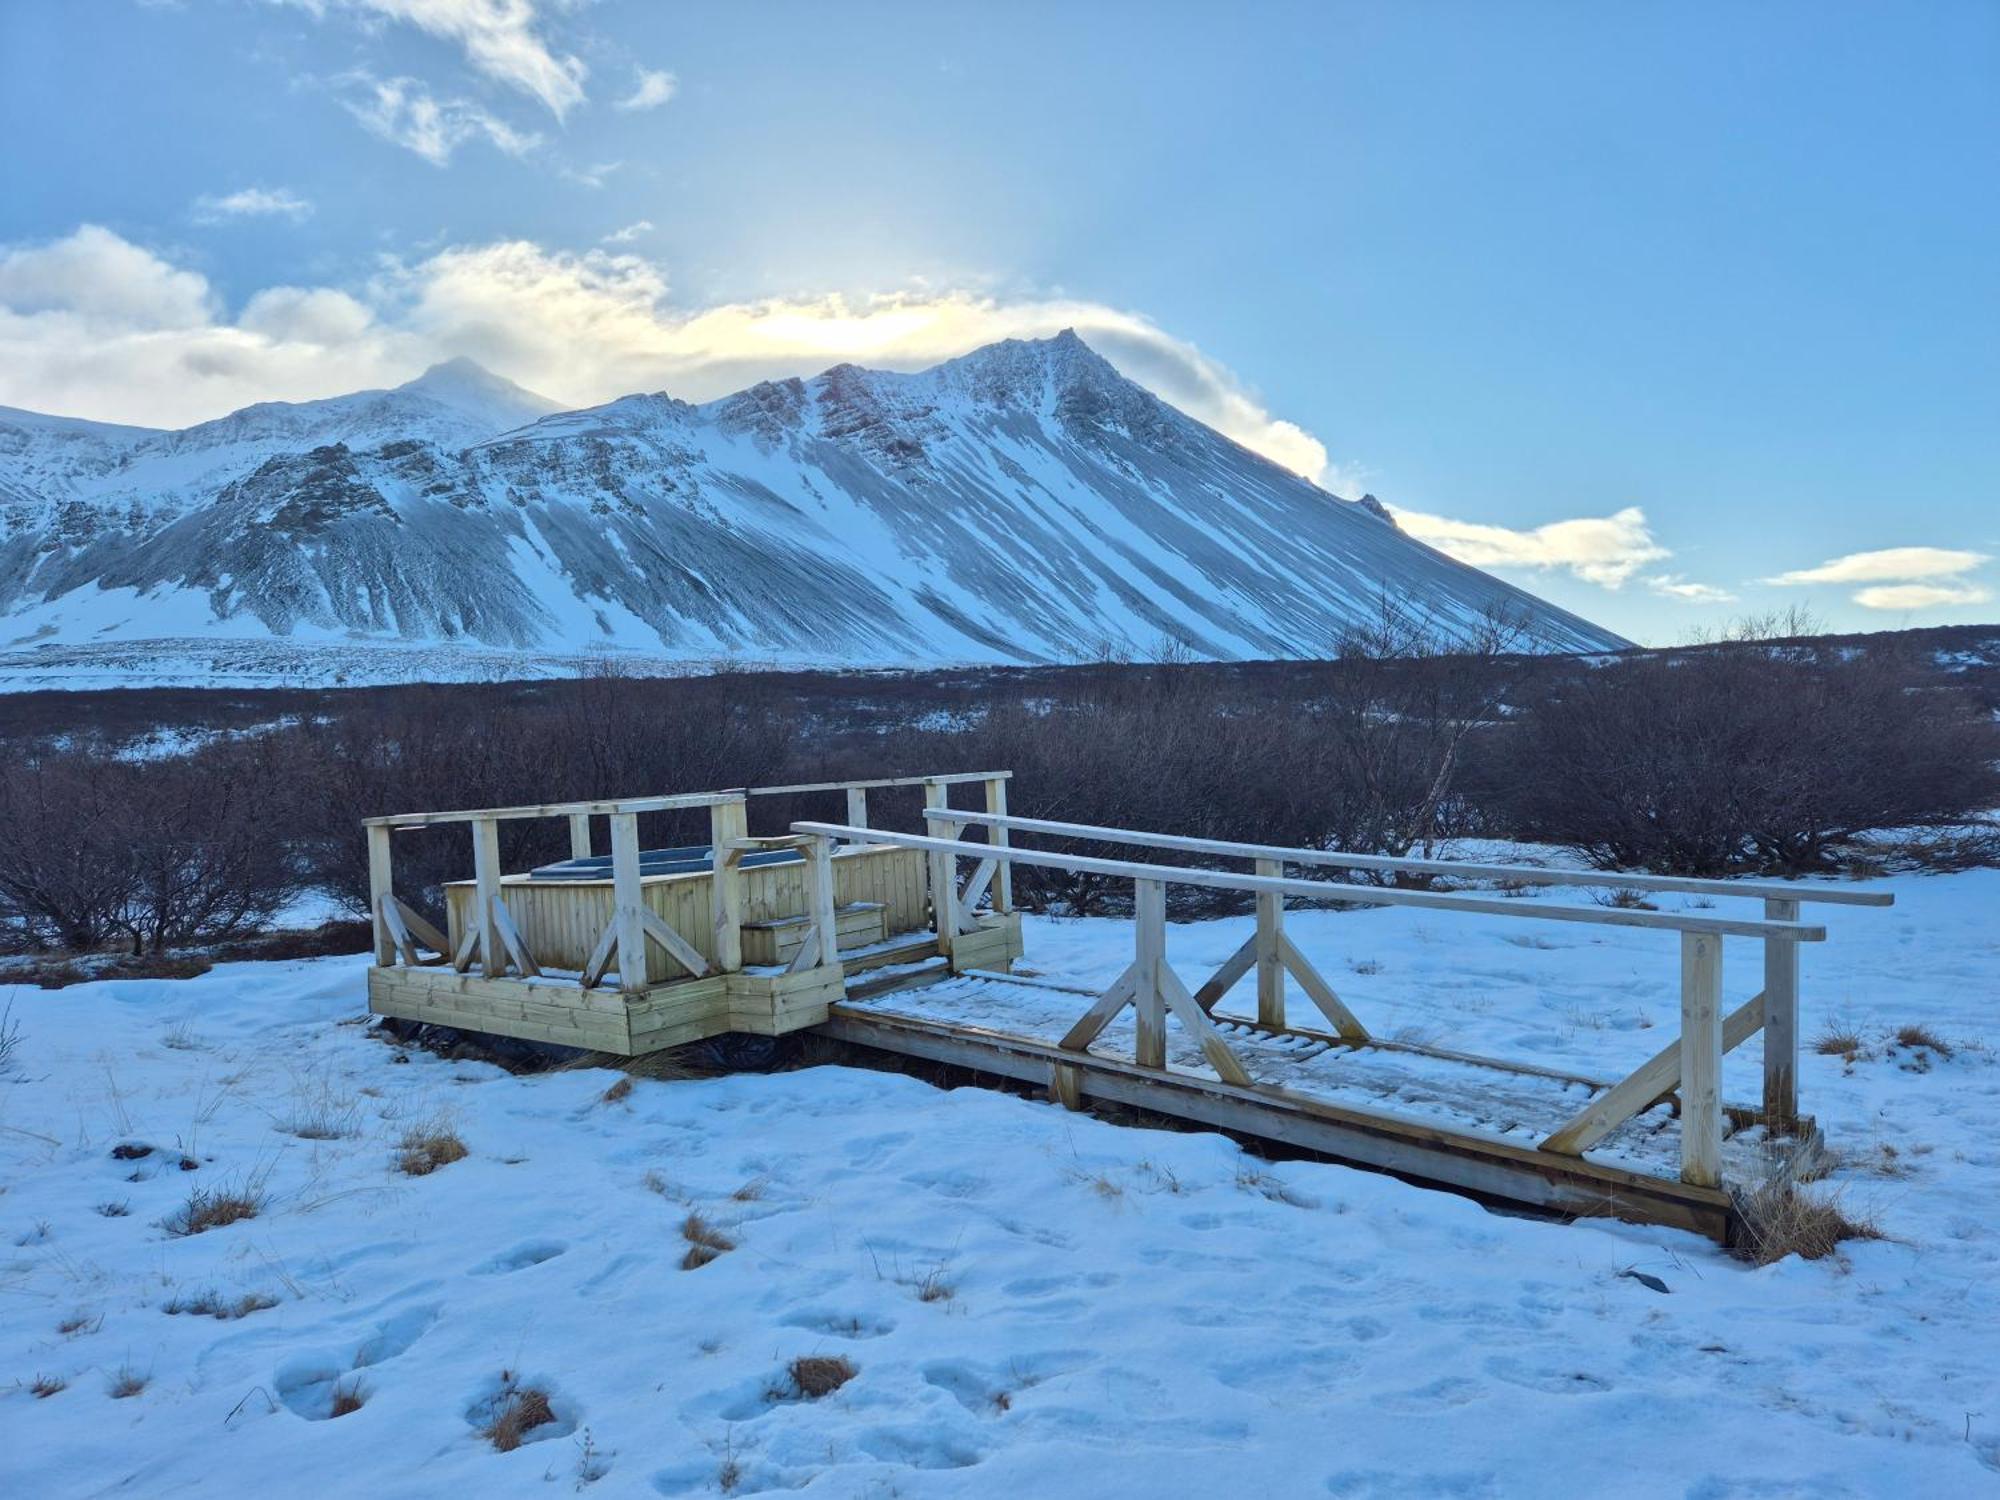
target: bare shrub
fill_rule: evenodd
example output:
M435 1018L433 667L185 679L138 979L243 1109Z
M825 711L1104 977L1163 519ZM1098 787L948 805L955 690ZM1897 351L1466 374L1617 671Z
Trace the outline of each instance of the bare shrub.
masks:
M19 1022L13 1018L11 997L4 1008L0 1010L0 1075L12 1070L17 1058L22 1035Z
M1809 1195L1790 1182L1772 1182L1750 1194L1738 1194L1735 1204L1741 1235L1732 1247L1733 1253L1758 1265L1770 1264L1794 1254L1809 1260L1833 1256L1842 1242L1853 1239L1879 1239L1884 1236L1872 1221L1851 1217L1845 1211L1837 1194Z
M412 1129L402 1136L396 1168L404 1174L413 1177L429 1175L444 1166L465 1158L469 1153L462 1139L451 1129L439 1123Z
M1747 642L1575 667L1524 704L1511 730L1488 745L1496 760L1486 778L1492 806L1520 836L1570 846L1603 867L1638 867L1705 877L1742 871L1813 872L1838 868L1844 849L1866 829L1952 825L2000 801L1995 724L1966 692L1939 683L1931 666L1888 646L1854 650L1822 645Z
M817 1400L833 1392L854 1378L858 1372L852 1361L845 1356L802 1356L792 1360L788 1368L789 1379L799 1395L808 1400Z
M548 1394L538 1388L519 1386L511 1375L503 1375L503 1386L491 1417L481 1433L499 1452L510 1452L519 1449L529 1431L556 1420Z
M260 1184L253 1182L240 1187L210 1189L198 1187L191 1191L185 1204L165 1221L163 1226L170 1235L180 1237L196 1235L256 1217L266 1205L266 1196Z
M689 1270L700 1268L735 1248L736 1243L697 1212L690 1212L683 1221L681 1228L682 1238L688 1242L688 1249L682 1260L682 1269Z

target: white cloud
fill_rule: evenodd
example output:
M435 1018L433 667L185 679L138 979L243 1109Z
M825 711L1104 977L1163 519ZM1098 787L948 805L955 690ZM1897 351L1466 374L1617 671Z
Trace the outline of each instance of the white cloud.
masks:
M539 136L519 132L468 100L438 100L421 82L407 77L380 80L353 74L349 81L359 87L359 95L344 101L352 114L377 136L410 150L441 167L447 165L454 151L467 141L482 136L506 154L521 156L540 144Z
M1729 591L1717 586L1686 580L1682 575L1669 573L1648 576L1643 581L1649 590L1663 597L1693 604L1716 604L1734 602L1738 596Z
M611 176L622 168L623 162L614 161L577 168L560 168L561 175L567 179L594 189L601 189Z
M196 272L181 270L101 226L85 225L66 238L42 245L0 247L0 312L17 319L60 316L82 329L118 329L141 333L202 327L211 321L216 303L205 278Z
M658 107L670 101L677 92L678 80L672 73L661 70L640 69L632 92L616 102L615 108L626 111L645 111Z
M213 223L235 218L284 217L298 223L313 213L311 202L285 188L270 189L249 187L225 195L203 196L195 201L194 215L199 222Z
M1462 521L1391 506L1394 517L1403 531L1459 560L1477 567L1505 567L1568 571L1578 578L1613 590L1621 587L1646 564L1672 556L1651 534L1642 508L1628 507L1606 517L1587 517L1563 520L1524 530Z
M600 243L607 244L628 244L653 231L655 227L651 221L642 219L603 236Z
M1858 590L1853 597L1856 604L1875 610L1916 610L1956 605L1974 605L1989 602L1993 597L1992 591L1984 586L1967 582L1938 584L1910 583L1872 586Z
M412 25L428 34L458 46L475 69L542 102L560 121L571 108L585 100L586 65L574 56L556 54L541 33L541 18L535 0L340 0L347 8ZM324 13L328 0L297 0L316 13Z
M1778 585L1801 585L1817 583L1862 583L1904 581L1951 576L1967 572L1988 560L1986 555L1971 551L1923 546L1908 546L1847 554L1813 568L1790 571L1762 581Z
M591 404L636 391L666 389L689 400L711 399L761 379L811 374L843 360L892 369L917 369L1004 337L1043 337L1069 326L1136 380L1255 451L1315 478L1326 468L1325 449L1301 428L1272 417L1228 370L1137 314L1076 300L1004 300L967 291L900 292L863 299L801 297L691 309L672 305L660 267L630 252L555 252L526 241L449 248L414 263L391 262L364 287L273 287L254 294L232 321L204 277L99 227L88 226L53 244L0 250L0 403L118 421L184 426L263 399L305 399L402 381L437 359L463 354L567 403Z

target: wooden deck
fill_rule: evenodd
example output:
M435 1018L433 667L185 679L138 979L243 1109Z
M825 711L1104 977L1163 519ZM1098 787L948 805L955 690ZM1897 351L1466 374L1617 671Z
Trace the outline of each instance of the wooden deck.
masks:
M1802 903L1889 905L1889 896L1849 886L1701 881L1452 863L1214 841L1009 816L1004 771L768 790L839 795L846 823L795 822L789 834L754 839L746 831L749 790L369 820L377 960L369 975L369 1008L379 1014L630 1057L735 1031L775 1036L810 1029L847 1043L1033 1085L1073 1109L1095 1101L1142 1109L1532 1209L1650 1221L1729 1238L1736 1195L1806 1170L1823 1150L1815 1122L1797 1109L1798 944L1825 940L1826 928L1798 920ZM1419 906L1431 911L1671 930L1680 938L1681 1034L1616 1081L1377 1037L1285 930L1287 899ZM1009 972L1024 954L1010 871L1023 863L1132 881L1133 961L1107 988ZM1670 913L1591 904L1524 903L1474 892L1340 883L1291 875L1313 867L1488 879L1551 887L1619 885L1760 902L1758 914ZM1255 897L1255 931L1213 975L1189 985L1165 961L1165 891L1170 883L1237 891ZM450 887L449 933L436 931L393 893L391 830L469 823L475 878ZM497 823L516 817L567 817L576 854L591 854L591 818L610 820L609 880L504 875L498 867ZM714 832L705 868L643 877L637 820L644 812L706 806ZM1147 864L1017 847L1017 835L1199 854L1204 865ZM1727 1104L1719 1096L1722 1054L1763 1034L1763 1096L1754 1104ZM869 788L922 785L923 833L870 827ZM1762 990L1730 1006L1721 992L1724 940L1758 944ZM1217 1004L1245 979L1254 985L1254 1014L1228 1015ZM1285 1012L1288 979L1313 1006L1315 1025L1299 1026ZM954 786L981 784L984 809L952 807ZM787 861L744 868L744 855L776 850Z

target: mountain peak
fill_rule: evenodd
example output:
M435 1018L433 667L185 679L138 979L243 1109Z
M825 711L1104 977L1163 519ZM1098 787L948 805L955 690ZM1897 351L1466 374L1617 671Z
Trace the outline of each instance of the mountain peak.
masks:
M441 399L474 395L483 401L501 400L537 407L543 414L562 409L560 404L490 370L470 357L461 355L432 364L418 376L395 389L400 391L424 393Z

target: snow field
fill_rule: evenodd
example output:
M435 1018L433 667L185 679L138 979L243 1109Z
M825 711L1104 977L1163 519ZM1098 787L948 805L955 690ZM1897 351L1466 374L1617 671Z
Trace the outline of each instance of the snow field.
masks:
M1806 1036L1836 1017L1864 1043L1853 1060L1807 1052L1802 1095L1847 1161L1828 1185L1890 1235L1829 1261L1751 1268L1688 1234L1609 1223L1560 1225L1494 1215L1463 1199L1332 1165L1263 1162L1214 1134L1132 1130L1011 1096L847 1067L663 1083L589 1069L521 1077L388 1044L361 1023L363 959L227 965L191 981L117 981L11 995L22 1038L0 1099L0 1464L8 1493L417 1495L622 1494L1053 1495L1966 1495L2000 1492L2000 1075L1987 1044L1999 954L2000 871L1896 881L1897 908L1831 915L1832 942L1806 952ZM1650 1052L1673 1022L1669 937L1402 911L1291 915L1293 934L1370 1024L1452 1045L1615 1074ZM1032 963L1087 982L1124 961L1127 923L1029 920ZM1169 952L1186 975L1235 948L1248 926L1234 919L1172 926ZM261 1197L257 1215L186 1237L163 1229L196 1190ZM480 1434L509 1390L543 1390L552 1416L504 1453ZM455 1132L469 1154L418 1177L396 1167L410 1130ZM791 1360L844 1355L856 1376L815 1401L790 1384ZM690 1214L733 1247L686 1271ZM1729 1094L1754 1095L1756 1043L1730 1057ZM1747 983L1754 950L1731 944L1724 983ZM1951 1051L1894 1042L1909 1023L1926 1023Z

